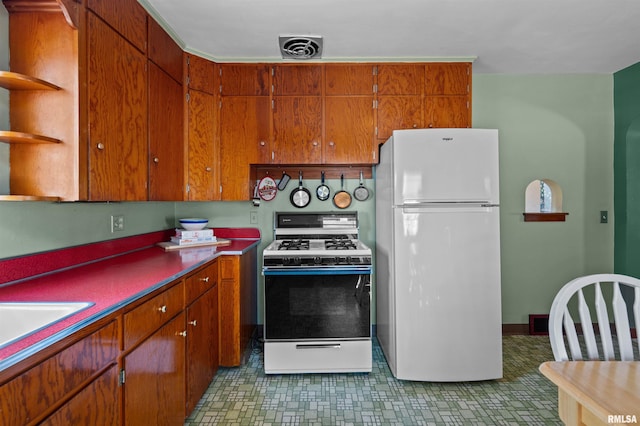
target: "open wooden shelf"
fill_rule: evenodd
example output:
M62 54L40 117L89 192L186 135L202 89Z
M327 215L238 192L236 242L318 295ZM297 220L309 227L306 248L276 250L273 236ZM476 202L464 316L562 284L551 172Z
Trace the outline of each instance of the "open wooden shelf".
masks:
M523 212L525 222L565 222L566 216L570 213L562 212L541 213L535 212Z
M0 201L52 201L56 202L60 201L60 197L48 196L40 196L18 195L0 195Z
M46 81L33 77L13 72L5 71L0 71L0 87L10 90L60 90L60 87Z
M13 131L0 131L0 142L13 143L39 144L48 143L61 143L61 140L45 136Z

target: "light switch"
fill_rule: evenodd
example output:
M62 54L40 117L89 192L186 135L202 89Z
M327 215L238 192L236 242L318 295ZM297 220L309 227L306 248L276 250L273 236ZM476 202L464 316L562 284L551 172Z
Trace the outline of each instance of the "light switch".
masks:
M600 211L600 223L608 223L608 211Z

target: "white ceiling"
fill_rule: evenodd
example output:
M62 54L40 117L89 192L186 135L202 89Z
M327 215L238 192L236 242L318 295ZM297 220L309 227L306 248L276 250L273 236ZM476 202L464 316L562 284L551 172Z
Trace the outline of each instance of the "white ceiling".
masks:
M612 73L640 61L640 1L635 0L308 0L138 0L179 41L185 50L218 61L280 61L278 35L321 35L324 41L322 61L417 61L439 59L473 59L475 73L543 74L574 73Z

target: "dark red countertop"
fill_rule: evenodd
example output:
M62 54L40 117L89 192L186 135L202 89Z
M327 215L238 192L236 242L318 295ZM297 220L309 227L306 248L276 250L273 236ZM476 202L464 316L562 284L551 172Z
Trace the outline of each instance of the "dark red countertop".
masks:
M214 246L186 248L174 251L165 251L154 243L166 241L167 231L65 249L18 258L0 260L0 302L32 301L43 302L92 302L94 305L0 349L0 370L8 367L85 326L116 311L120 308L180 277L221 255L239 255L256 246L260 240L259 230L252 228L225 228L214 231L217 237L231 240L231 245L218 247ZM6 280L8 276L15 277L17 272L9 266L20 264L20 270L35 271L39 274L32 278L24 277L12 282ZM85 263L75 266L69 264L69 251L84 254L79 258ZM60 258L63 266L59 269L42 268L42 263L59 266ZM125 251L118 254L118 247Z

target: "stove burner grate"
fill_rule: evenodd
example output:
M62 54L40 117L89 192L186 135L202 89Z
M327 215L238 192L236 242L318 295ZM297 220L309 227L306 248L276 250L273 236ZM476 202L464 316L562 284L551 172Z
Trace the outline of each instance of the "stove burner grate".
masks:
M352 240L344 239L333 239L325 241L325 248L328 250L353 250L358 249L356 245Z
M284 240L279 244L278 250L309 250L309 240L305 239L294 239L292 240Z

